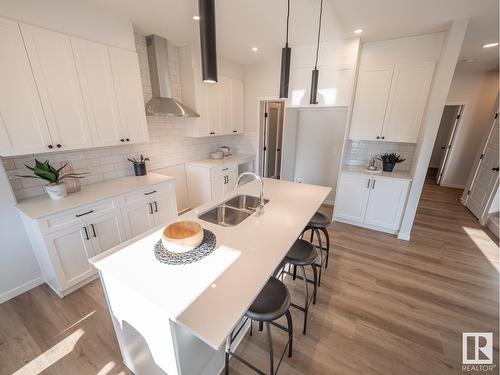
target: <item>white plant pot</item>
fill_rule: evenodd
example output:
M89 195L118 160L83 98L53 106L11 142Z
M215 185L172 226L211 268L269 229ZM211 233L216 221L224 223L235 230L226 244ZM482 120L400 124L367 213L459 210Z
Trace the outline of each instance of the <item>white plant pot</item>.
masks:
M66 186L63 182L58 184L51 184L44 186L45 191L48 193L49 197L53 200L59 200L65 197L66 197L67 193Z

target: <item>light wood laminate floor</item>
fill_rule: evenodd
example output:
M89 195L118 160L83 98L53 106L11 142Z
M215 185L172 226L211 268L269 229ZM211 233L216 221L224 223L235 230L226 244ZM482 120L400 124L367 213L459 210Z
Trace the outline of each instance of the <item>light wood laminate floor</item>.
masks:
M498 364L498 247L496 238L480 226L477 221L458 201L461 191L428 184L424 189L410 242L405 242L388 235L339 223L330 224L331 248L330 265L324 274L316 305L310 311L308 334L302 336L302 313L293 310L295 340L293 357L284 359L279 374L461 374L462 332L494 332L494 363ZM0 374L130 374L123 366L99 281L95 281L61 300L44 284L0 306ZM265 334L254 329L254 336L246 336L237 352L263 369L267 370L268 358ZM294 301L302 301L302 282L287 279ZM250 370L231 360L231 374L250 374ZM284 341L284 335L274 328L275 353Z

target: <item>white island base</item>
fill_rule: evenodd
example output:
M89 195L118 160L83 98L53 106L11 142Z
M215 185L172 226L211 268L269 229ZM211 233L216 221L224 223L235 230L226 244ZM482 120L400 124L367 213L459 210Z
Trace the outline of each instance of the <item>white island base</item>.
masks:
M99 272L125 365L136 375L175 374L218 374L223 370L226 339L300 234L308 222L330 192L331 188L265 179L265 198L270 199L261 215L251 215L235 227L224 227L197 219L199 214L238 194L249 194L258 197L259 187L256 181L245 185L218 199L180 216L177 220L195 220L216 235L217 243L215 250L203 259L188 265L165 265L156 260L153 253L153 246L161 237L162 228L158 228L93 258L92 262Z

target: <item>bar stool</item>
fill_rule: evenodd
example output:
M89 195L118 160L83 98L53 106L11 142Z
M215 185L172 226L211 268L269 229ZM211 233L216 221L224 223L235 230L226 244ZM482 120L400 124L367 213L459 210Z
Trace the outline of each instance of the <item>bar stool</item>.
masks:
M269 366L271 375L276 374L288 347L288 357L292 357L293 335L293 329L292 318L289 310L291 299L289 291L285 284L277 278L273 276L268 281L264 287L255 299L245 314L246 319L235 334L231 333L226 346L225 365L225 374L229 375L229 360L232 356L259 374L265 374L265 373L238 355L232 352L230 348L232 343L246 323L250 319L251 323L250 332L252 336L253 320L258 321L260 326L260 331L264 322L266 327L270 359ZM288 333L288 339L277 366L275 370L274 365L274 360L272 338L270 325L274 325ZM283 316L285 314L287 321L287 328L273 321Z
M304 306L300 306L291 302L291 306L304 312L304 317L303 334L306 334L308 313L311 303L316 304L317 284L317 265L316 263L318 254L313 244L302 239L297 239L289 251L284 259L285 263L293 266L293 273L283 268L282 273L293 276L293 280L298 278L304 281L304 289L305 295ZM305 270L305 266L311 266L313 270L313 280L307 278ZM309 292L308 283L313 284L313 294L311 298L309 296ZM297 266L302 270L302 277L296 275Z
M302 239L306 231L311 231L310 242L313 243L314 239L314 235L316 235L318 239L319 246L320 252L320 262L316 265L320 267L319 272L318 285L319 287L321 283L322 271L323 264L327 269L329 257L330 243L329 234L327 228L330 223L330 219L325 215L318 210L313 216L302 233L301 237ZM324 234L326 241L326 247L323 247L320 232ZM325 252L327 256L323 257L323 252Z

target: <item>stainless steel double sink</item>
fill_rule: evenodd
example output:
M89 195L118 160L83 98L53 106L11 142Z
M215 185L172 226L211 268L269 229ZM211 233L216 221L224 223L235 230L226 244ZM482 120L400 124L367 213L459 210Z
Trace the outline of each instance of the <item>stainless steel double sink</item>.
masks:
M259 198L247 195L238 195L205 212L198 216L199 219L223 226L228 227L235 226L240 223L255 212L260 203ZM264 204L268 204L269 200L264 198Z

